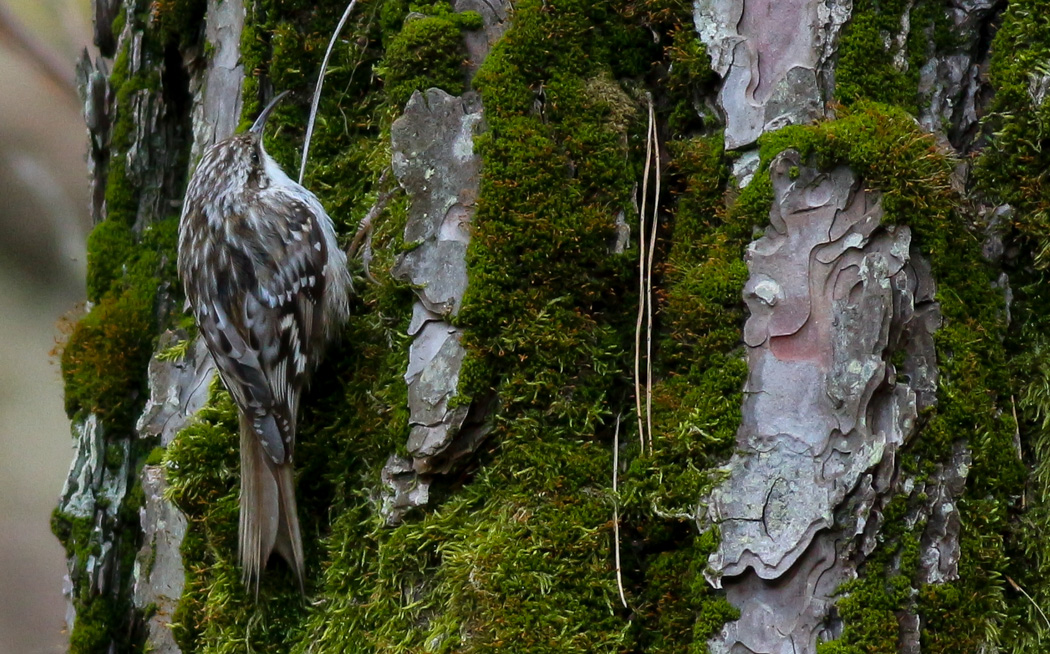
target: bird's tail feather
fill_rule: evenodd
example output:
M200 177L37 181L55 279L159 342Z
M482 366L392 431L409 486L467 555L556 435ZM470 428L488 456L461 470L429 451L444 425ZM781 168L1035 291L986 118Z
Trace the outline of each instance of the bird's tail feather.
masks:
M295 573L301 591L305 594L304 575L304 560L295 493L292 465L288 463L276 467L276 478L279 496L280 516L275 544L275 548L278 552L288 563Z
M303 554L297 512L291 463L276 464L265 451L250 422L241 415L240 426L241 488L240 495L239 548L243 582L257 593L261 573L274 549L286 560L295 573L300 589L304 590L304 571Z

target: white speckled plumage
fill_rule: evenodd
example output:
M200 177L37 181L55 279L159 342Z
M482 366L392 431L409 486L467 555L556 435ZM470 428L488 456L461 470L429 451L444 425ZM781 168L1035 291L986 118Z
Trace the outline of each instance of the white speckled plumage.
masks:
M198 325L240 413L241 437L240 556L245 583L257 590L260 574L273 550L283 555L304 587L304 567L292 472L299 398L327 343L347 318L349 285L345 253L339 248L333 223L313 193L291 180L264 150L261 138L262 126L280 96L265 109L251 130L231 137L209 148L189 182L179 228L178 270Z

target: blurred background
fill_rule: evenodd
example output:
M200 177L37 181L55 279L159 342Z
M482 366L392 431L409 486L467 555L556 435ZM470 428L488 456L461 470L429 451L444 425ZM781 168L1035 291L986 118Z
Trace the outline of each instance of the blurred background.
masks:
M84 245L89 226L85 129L73 81L74 63L91 40L90 0L0 0L0 654L33 654L65 651L65 603L61 593L65 564L61 546L49 531L49 518L63 484L71 456L72 441L63 408L58 364L52 355L60 318L82 304L84 297Z

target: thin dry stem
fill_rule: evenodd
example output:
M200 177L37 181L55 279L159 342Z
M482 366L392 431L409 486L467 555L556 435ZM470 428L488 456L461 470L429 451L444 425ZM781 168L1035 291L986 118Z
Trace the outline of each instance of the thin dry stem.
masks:
M659 202L661 179L659 144L655 121L650 119L650 137L653 143L655 158L655 188L653 198L651 234L646 267L646 291L647 325L646 348L646 411L647 433L650 455L653 451L652 400L652 345L653 323L653 262L657 235ZM652 117L652 105L650 99L650 114Z
M356 0L352 0L346 8L329 42L318 77L312 102L304 143L298 180L299 185L303 181L308 154L323 84L329 60L336 41L356 4Z
M374 220L385 208L391 198L400 190L400 186L396 185L393 188L380 192L375 202L362 219L355 235L346 250L348 257L353 257L358 253L363 241L371 232ZM382 188L389 176L390 169L386 168L377 183L377 187Z
M1049 628L1050 626L1050 620L1039 605L1035 601L1032 597L1011 578L1006 575L1006 579L1011 586L1017 591L1021 593L1033 606L1046 623Z
M654 112L651 94L646 93L649 112L649 127L647 136L646 162L643 176L642 195L640 204L639 217L640 224L639 231L639 292L638 309L636 325L634 375L636 413L641 451L644 455L646 442L641 397L641 337L647 296L646 289L645 263L647 259L646 254L646 203L648 192L649 173L652 161Z
M614 497L614 514L613 518L614 526L615 554L615 567L617 584L620 598L624 608L628 607L622 580L622 574L620 550L619 520L618 513L618 498ZM614 433L613 470L613 492L615 497L618 490L618 467L619 433L622 413L617 415Z
M378 283L370 271L370 265L372 257L372 251L371 246L374 221L385 208L391 198L401 190L400 186L396 184L390 189L380 192L375 202L362 219L356 233L346 251L348 258L353 258L360 253L366 278L373 283ZM377 187L382 188L388 178L390 169L386 168L377 183Z

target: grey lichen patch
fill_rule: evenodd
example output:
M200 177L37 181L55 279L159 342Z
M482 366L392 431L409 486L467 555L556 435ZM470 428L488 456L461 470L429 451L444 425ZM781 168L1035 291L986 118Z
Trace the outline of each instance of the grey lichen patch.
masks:
M911 231L905 226L882 226L881 196L862 189L855 174L843 165L824 173L802 163L797 152L788 149L770 165L774 199L766 235L751 244L747 256L750 278L743 293L751 315L744 328L749 370L736 453L728 464L728 479L712 494L711 517L720 526L722 541L709 563L742 615L715 640L715 651L733 651L736 642L758 652L814 652L837 586L855 573L842 545L861 533L876 496L890 493L899 450L917 430L918 415L934 403L937 376L933 333L941 322L929 268L911 248ZM928 550L951 550L950 543ZM777 624L777 629L759 629L763 624ZM849 515L847 524L836 516Z

